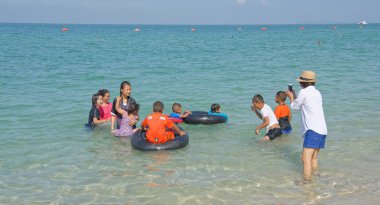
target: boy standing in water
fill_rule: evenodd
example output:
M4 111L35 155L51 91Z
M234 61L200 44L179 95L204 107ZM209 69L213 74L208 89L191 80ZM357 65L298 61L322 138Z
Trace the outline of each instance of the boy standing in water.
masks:
M327 134L327 128L325 120L324 113L322 105L322 97L319 91L315 88L316 78L316 74L312 71L303 71L300 77L296 79L299 81L302 88L299 93L295 100L292 91L287 91L287 95L289 96L291 104L291 109L301 109L302 115L302 134L304 138L302 157L303 165L304 178L305 182L311 181L311 176L314 170L318 169L318 154L321 148L325 148L325 141Z
M283 134L287 134L291 132L292 130L291 124L290 123L292 116L290 109L286 104L285 101L287 97L287 95L285 91L278 91L276 94L275 98L275 102L279 105L275 108L274 113L278 121Z
M276 138L281 136L282 133L279 125L275 115L272 110L268 105L264 103L263 97L260 95L255 95L252 100L252 103L251 108L259 118L263 120L261 124L257 126L255 131L257 135L259 134L259 130L265 127L266 127L267 131L266 135L260 140L260 142L272 140Z

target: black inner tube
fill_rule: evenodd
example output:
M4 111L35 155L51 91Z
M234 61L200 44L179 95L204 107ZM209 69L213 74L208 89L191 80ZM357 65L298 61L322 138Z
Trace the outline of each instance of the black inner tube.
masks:
M192 111L192 114L183 119L184 122L188 124L203 124L208 125L221 123L225 123L227 120L225 117L217 115L209 115L208 112L202 111Z
M132 135L131 140L132 147L135 149L143 151L152 151L167 150L171 150L178 149L184 147L188 144L189 140L189 137L187 133L183 136L179 136L179 134L175 133L175 137L174 139L161 144L154 144L147 141L146 136L146 132L144 131L137 131ZM180 126L179 129L183 130Z

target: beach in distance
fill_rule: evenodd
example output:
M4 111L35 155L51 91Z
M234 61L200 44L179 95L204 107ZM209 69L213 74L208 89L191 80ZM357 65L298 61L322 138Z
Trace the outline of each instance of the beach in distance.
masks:
M0 23L0 91L4 102L0 104L0 204L330 204L380 204L379 156L380 152L380 111L379 106L380 86L380 24L270 25L193 26L50 24L22 24ZM228 123L215 125L181 125L189 135L189 143L185 148L172 151L144 152L133 149L129 140L113 137L108 126L99 126L92 130L84 128L91 105L91 96L104 88L110 90L111 102L119 93L120 83L126 80L132 83L132 96L140 105L140 123L152 110L152 103L159 100L165 104L164 113L170 114L173 102L181 103L183 110L209 111L211 103L220 103L222 112L228 113ZM274 108L276 91L286 90L290 83L298 93L300 87L296 79L303 70L314 70L317 75L317 87L323 97L323 105L328 131L326 146L319 155L320 167L311 184L297 185L302 176L301 150L303 140L300 133L301 113L293 110L292 130L290 134L269 142L257 143L265 134L265 128L256 136L255 127L261 122L251 110L251 99L256 94L261 94L267 104Z

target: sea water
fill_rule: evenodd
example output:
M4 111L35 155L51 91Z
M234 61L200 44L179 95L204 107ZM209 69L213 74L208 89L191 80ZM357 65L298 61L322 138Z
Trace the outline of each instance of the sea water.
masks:
M267 31L260 30L260 26L155 26L116 25L0 24L0 92L2 99L0 106L0 204L360 204L380 204L380 137L379 133L380 111L379 107L380 87L380 24L371 24L361 28L356 25L325 25L304 25L304 30L299 29L300 25L266 25ZM91 95L104 88L111 90L111 100L119 94L119 85L124 79L132 83L132 95L141 106L140 115L142 119L151 112L153 101L161 100L165 106L164 113L170 113L172 102L182 103L183 110L208 111L212 103L220 103L222 112L228 113L229 123L218 125L181 125L189 133L190 141L187 147L174 151L143 152L132 149L129 139L113 138L108 126L100 126L92 131L84 128L91 105ZM251 99L256 94L261 94L269 106L275 108L274 96L277 91L286 89L290 82L298 93L300 88L296 81L302 70L314 70L317 74L317 87L322 94L328 130L326 146L319 154L320 170L314 175L312 184L300 185L296 182L302 179L302 164L300 160L302 145L300 111L293 111L293 133L270 142L258 143L265 130L256 135L255 128L261 122L250 109ZM62 25L68 28L68 32L61 32ZM138 27L141 32L133 32Z

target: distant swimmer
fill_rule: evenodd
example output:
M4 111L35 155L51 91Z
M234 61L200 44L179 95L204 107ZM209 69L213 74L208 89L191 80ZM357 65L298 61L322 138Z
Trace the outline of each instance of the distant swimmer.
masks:
M191 28L191 31L194 32L198 29L195 28Z
M266 27L262 27L261 30L266 31L268 29Z
M304 30L305 29L302 25L299 29L300 30Z
M317 42L318 45L321 45L321 41L319 39Z
M62 32L66 32L70 30L69 29L65 27L61 29Z

